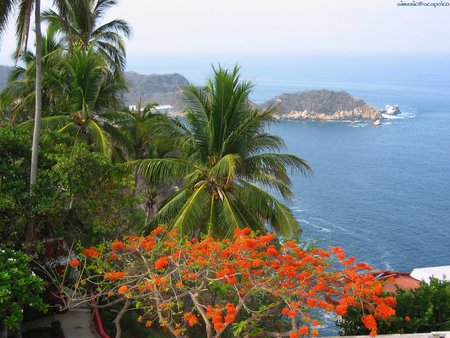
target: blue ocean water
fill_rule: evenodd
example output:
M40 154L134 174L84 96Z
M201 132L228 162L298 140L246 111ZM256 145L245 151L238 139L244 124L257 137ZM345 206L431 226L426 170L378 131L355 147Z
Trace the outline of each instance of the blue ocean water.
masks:
M168 73L179 72L195 83L202 83L211 72L210 65L220 63L229 67L239 62L244 77L256 83L252 99L259 103L281 93L320 88L344 90L380 108L387 104L399 104L403 113L401 118L389 121L379 128L366 123L283 121L271 127L272 132L282 136L286 143L288 152L301 156L309 162L315 172L311 178L293 177L296 199L290 204L305 231L301 237L322 246L339 245L349 254L378 268L410 271L416 267L450 265L450 56L364 55L355 56L337 55L323 56L319 55L287 56L274 55L256 56L189 56L155 57L143 60L131 59L128 68L145 73Z

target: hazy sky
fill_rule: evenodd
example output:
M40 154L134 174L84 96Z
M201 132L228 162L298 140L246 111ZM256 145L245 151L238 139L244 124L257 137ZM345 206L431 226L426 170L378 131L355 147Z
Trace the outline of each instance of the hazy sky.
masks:
M119 6L108 15L109 19L119 17L126 19L133 26L133 37L128 43L129 62L138 57L161 54L243 54L278 53L282 54L343 53L450 53L450 7L413 7L397 6L398 0L203 0L119 0ZM10 55L14 45L14 31L10 28L3 37L0 53L0 64L11 64ZM44 0L44 7L52 2L48 0Z

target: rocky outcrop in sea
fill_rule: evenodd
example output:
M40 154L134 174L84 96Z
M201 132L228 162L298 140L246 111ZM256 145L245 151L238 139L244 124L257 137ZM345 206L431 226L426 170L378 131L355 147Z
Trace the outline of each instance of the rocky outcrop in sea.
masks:
M317 120L348 120L352 121L359 120L374 120L383 119L380 110L360 99L354 97L344 91L317 90L303 92L283 94L261 105L261 108L266 108L275 105L278 112L273 116L278 119L294 119Z

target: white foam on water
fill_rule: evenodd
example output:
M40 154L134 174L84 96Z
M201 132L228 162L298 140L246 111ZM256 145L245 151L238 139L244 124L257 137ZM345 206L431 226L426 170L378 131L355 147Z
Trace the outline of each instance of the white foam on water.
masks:
M352 123L351 122L350 127L355 128L363 128L367 127L367 123Z
M311 223L310 221L303 219L297 219L300 223L304 223L318 229L322 232L332 233L331 232L333 231L325 227Z

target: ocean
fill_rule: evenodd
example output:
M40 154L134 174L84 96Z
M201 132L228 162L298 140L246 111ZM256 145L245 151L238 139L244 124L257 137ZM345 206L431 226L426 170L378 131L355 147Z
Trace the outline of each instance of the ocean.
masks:
M129 69L144 73L180 73L194 83L201 84L211 73L211 65L220 63L229 67L239 62L243 78L250 80L255 84L252 101L263 102L281 93L313 89L344 90L379 108L389 104L399 104L402 113L397 119L387 120L379 128L367 123L284 121L270 127L271 131L284 139L288 152L306 159L314 170L312 178L293 176L294 201L289 203L304 231L301 239L321 246L340 245L346 252L378 269L390 269L410 272L413 268L450 265L450 59L448 55L435 56L429 55L273 55L218 56L194 55L158 56L142 59L130 57Z

